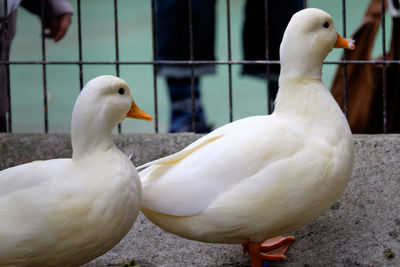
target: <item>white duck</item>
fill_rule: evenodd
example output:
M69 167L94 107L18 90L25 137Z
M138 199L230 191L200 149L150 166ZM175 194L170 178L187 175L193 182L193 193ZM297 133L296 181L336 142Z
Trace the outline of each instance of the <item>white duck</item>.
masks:
M72 159L56 159L32 162L0 171L0 266L79 266L103 254L119 242L132 226L140 210L141 184L137 171L128 158L113 144L112 129L126 117L152 120L151 116L139 109L133 101L128 84L123 80L113 76L100 76L88 82L78 97L73 111L71 133L73 152Z
M330 93L321 82L322 62L333 47L354 48L352 42L338 35L330 15L319 9L311 8L300 11L293 16L287 27L280 47L281 65L280 86L273 114L242 119L218 128L177 153L144 165L139 168L149 167L140 172L143 187L142 210L150 220L165 230L183 237L204 242L242 244L249 250L253 267L261 266L261 259L281 259L292 239L280 237L261 246L263 240L294 230L318 217L341 195L351 176L353 164L353 144L352 135L346 119ZM284 243L283 249L274 250ZM264 253L259 250L272 250Z

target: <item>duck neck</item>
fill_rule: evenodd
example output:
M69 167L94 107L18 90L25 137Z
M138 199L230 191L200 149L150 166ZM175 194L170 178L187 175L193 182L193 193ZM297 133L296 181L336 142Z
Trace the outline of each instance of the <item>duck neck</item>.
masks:
M320 90L325 88L321 81L322 73L322 66L325 55L325 53L315 52L313 56L309 56L312 51L307 51L310 49L304 48L304 51L299 51L287 48L288 42L283 42L281 46L281 69L279 80L279 89L275 104L275 110L277 113L290 112L301 112L310 108L305 106L315 105L308 100L318 94ZM282 50L286 51L282 54Z
M322 74L322 66L325 55L320 55L319 56L317 52L314 56L296 55L287 55L281 56L281 66L279 82L284 84L286 81L299 80L321 80Z
M316 84L319 89L321 82L319 79L308 78L304 79L295 78L293 79L280 79L279 86L279 90L275 101L275 105L274 114L280 114L293 113L295 114L301 112L307 105L311 105L308 103L308 98L317 92L310 92L314 90Z
M89 154L96 152L106 151L115 146L113 140L112 136L112 132L113 126L109 125L104 125L104 121L96 121L96 119L90 120L86 120L81 118L78 120L72 120L71 131L71 139L73 151L72 159L77 160L82 158Z
M276 100L274 114L281 118L286 118L299 121L305 127L310 126L333 127L346 124L345 119L342 112L336 103L329 90L324 85L320 79L316 79L309 77L311 78L295 79L285 79L281 80L280 86Z

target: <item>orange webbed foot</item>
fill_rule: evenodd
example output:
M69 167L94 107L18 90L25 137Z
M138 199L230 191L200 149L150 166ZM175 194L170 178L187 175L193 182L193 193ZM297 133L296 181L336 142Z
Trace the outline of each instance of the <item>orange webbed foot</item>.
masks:
M291 236L287 237L279 236L274 238L273 238L263 241L260 246L260 252L266 260L281 260L286 258L286 256L284 255L292 243L295 237Z
M274 238L266 240L262 242L250 242L247 244L242 244L244 253L248 252L251 259L251 263L252 267L262 267L262 260L268 260L272 261L286 259L285 253L295 238L291 236L287 237L278 236Z

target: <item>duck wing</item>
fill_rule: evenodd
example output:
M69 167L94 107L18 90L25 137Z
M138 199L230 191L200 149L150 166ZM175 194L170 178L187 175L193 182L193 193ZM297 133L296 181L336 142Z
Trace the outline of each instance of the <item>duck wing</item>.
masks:
M69 175L67 170L70 163L70 159L53 159L55 160L39 161L24 164L6 169L0 172L0 263L15 263L22 257L36 257L38 253L52 246L54 237L48 234L43 234L49 232L48 215L54 207L54 203L57 203L58 192L54 192L54 178ZM59 191L65 190L61 181L59 185Z
M25 190L32 188L50 181L59 174L62 174L64 170L63 166L64 166L66 162L70 162L70 159L52 159L54 160L39 161L35 161L13 167L0 171L0 200L10 194L14 193L18 191Z
M140 172L143 189L142 207L160 213L177 216L192 216L200 213L209 206L219 197L242 181L254 176L270 164L276 161L294 154L302 145L302 138L297 136L297 132L287 128L286 124L272 116L256 116L236 121L226 125L201 138L180 152L147 164L148 168Z

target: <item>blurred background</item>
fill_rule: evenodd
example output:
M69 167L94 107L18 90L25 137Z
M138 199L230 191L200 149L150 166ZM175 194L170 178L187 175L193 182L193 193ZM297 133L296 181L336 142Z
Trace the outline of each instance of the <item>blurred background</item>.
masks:
M10 65L12 116L14 133L44 133L43 94L43 84L42 65L19 65ZM120 61L153 61L152 45L151 0L118 0L119 48ZM112 0L83 0L81 4L82 44L82 54L85 61L115 61L114 4ZM73 106L80 90L79 77L79 67L75 65L47 65L47 77L49 128L50 133L70 133L70 123ZM233 120L254 115L267 114L267 86L265 80L240 75L240 65L232 65L233 100ZM208 75L203 77L201 83L201 96L208 122L215 128L229 122L229 106L228 65L217 65L217 75ZM41 25L38 17L20 8L17 21L17 33L11 48L10 61L42 60L41 35ZM133 96L137 104L148 113L154 115L153 65L149 64L143 65L120 65L120 76L130 84ZM72 24L63 40L56 44L51 40L46 40L46 61L78 61L78 39L77 6L76 0L68 0L75 10ZM241 39L245 0L231 0L231 20L232 60L243 60ZM216 18L216 60L227 60L227 24L226 1L218 0ZM164 77L157 78L159 133L168 132L170 106ZM351 35L360 24L369 1L365 0L346 1L346 22L347 38ZM307 7L314 7L322 9L331 14L339 33L343 35L342 12L342 0L307 0ZM122 124L122 133L153 133L155 129L154 123L134 120L125 120ZM83 65L83 83L99 75L116 74L116 67L112 65ZM323 71L323 81L329 89L338 65L332 64L325 64ZM382 54L381 32L379 32L375 42L373 56ZM327 61L340 59L343 51L336 48L328 57ZM386 24L386 32L391 33L391 20L387 13ZM390 34L386 38L387 48L390 41Z

